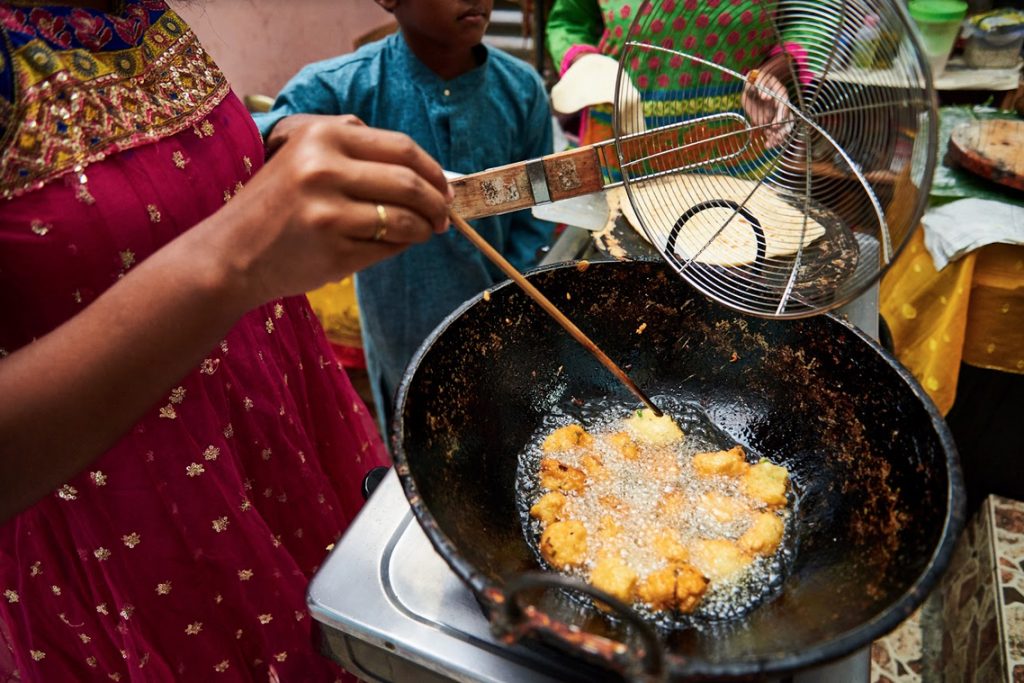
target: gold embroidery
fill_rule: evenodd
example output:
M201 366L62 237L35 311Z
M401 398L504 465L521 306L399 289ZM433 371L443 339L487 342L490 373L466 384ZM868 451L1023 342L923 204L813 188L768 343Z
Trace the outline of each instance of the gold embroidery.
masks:
M264 625L268 624L272 621L273 617L271 614L267 613L266 614L262 614L258 616L260 623Z
M223 430L223 434L225 438L232 438L234 434L233 426L230 422Z
M12 52L18 99L12 104L15 111L7 120L18 123L6 135L0 154L0 189L5 197L34 188L113 153L152 142L184 130L209 114L228 92L227 81L192 33L172 11L168 10L146 30L138 47L92 55L84 49L52 50L42 39L34 39ZM214 132L208 121L201 126L207 136Z
M222 353L227 354L228 352L228 344L227 340L222 340L219 344Z
M336 545L333 543L326 545L325 550L328 552L332 551Z
M229 524L229 519L225 516L216 519L212 521L212 527L216 533L220 533L224 532L227 528Z
M133 532L122 536L122 540L125 546L126 546L130 549L134 549L141 541L141 535L137 532Z
M298 459L299 457L300 463L304 463L306 462L306 458L304 452L300 449L297 453Z
M57 496L62 499L68 501L73 501L77 499L78 492L76 488L68 484L65 484L58 489Z
M243 499L241 505L239 506L240 510L244 512L250 510L252 506L251 502L247 499Z
M183 152L177 149L172 155L172 159L175 166L180 169L184 169L191 159L185 159Z
M223 660L217 664L213 667L216 673L221 673L226 672L230 665L228 660Z
M287 494L283 492L277 497L278 502L282 503L286 503L287 501Z
M90 478L95 486L99 487L106 485L108 477L101 471L95 471L90 473Z
M169 404L169 405L160 408L159 413L160 418L172 419L176 419L177 415L175 410L173 406Z
M245 397L243 401L243 406L246 411L250 411L254 407L254 403L251 398Z
M220 449L210 444L205 450L203 455L205 460L210 461L216 461L220 453Z
M11 604L19 602L19 594L15 591L11 589L4 590L4 596L7 600Z
M253 165L251 160L246 154L242 158L243 163L247 173L250 175L252 174L252 169Z
M183 401L186 394L186 388L179 386L172 390L170 395L169 400L172 404L181 404Z
M269 448L264 448L261 453L261 458L265 461L269 461L272 455L272 450Z
M148 652L141 657L138 666L140 669L146 666L150 658L150 653Z
M204 135L208 137L213 136L215 132L215 129L212 123L208 119L203 121L201 125L201 129Z
M73 293L73 298L76 303L82 303L82 296L80 290L76 289Z
M242 638L244 633L242 629L238 629L235 634L236 638L236 639L240 640Z
M223 600L223 596L221 594L217 594L214 599L214 600L216 604L220 604Z
M274 325L273 321L269 318L268 317L265 324L266 330L268 334L272 334L274 331Z
M323 493L319 493L317 496L317 500L319 504L323 504L327 501Z
M111 556L111 552L104 547L98 547L93 553L96 558L100 561L104 561L108 560Z
M185 630L185 634L192 636L197 635L201 632L202 628L202 622L194 622L188 625Z
M225 203L229 202L232 197L232 196L229 190L224 190L223 193L223 202Z
M108 678L109 678L114 681L117 682L121 680L121 674L117 672L112 673L108 674Z
M91 641L91 637L84 633L79 633L78 636L83 644L87 644Z
M279 548L282 544L282 543L280 539L280 535L274 535L274 536L272 540L272 546L275 548Z
M95 198L93 197L85 184L80 184L76 186L75 196L77 200L87 205L93 205L95 202Z
M200 367L201 373L207 375L213 375L217 370L219 366L220 360L207 358L202 363Z
M42 574L41 561L36 561L31 565L30 570L30 576L34 577L38 576Z
M274 655L276 661L282 663L286 661L287 657L287 652L281 652Z
M244 188L243 184L239 181L237 181L234 187L234 192L236 196L240 191L242 191Z
M302 621L305 617L306 616L304 612L298 610L294 612L294 616L296 621Z
M250 569L238 570L238 577L240 581L247 581L252 578L254 574L253 570Z
M130 604L126 604L119 613L121 617L125 620L129 620L134 612L135 608Z
M124 269L126 270L132 266L135 262L135 254L129 249L120 252L120 256Z
M272 489L270 488L266 488L263 493L264 497L269 498L273 495Z
M157 594L161 596L167 595L171 592L172 588L172 581L167 581L158 584L155 589Z
M161 214L158 208L155 204L147 204L147 209L150 221L154 223L157 223L161 221Z
M109 615L108 609L105 603L101 603L96 606L96 612L105 616Z
M53 228L52 224L44 223L36 218L31 221L31 231L38 236L44 236Z
M86 658L86 662L89 667L96 668L97 666L97 661L95 657L91 656Z
M62 592L60 587L57 585L52 585L51 588L51 592L56 596L61 596Z
M304 534L304 533L303 529L299 528L294 532L294 536L299 539L303 538Z
M186 472L187 476L191 477L195 477L200 475L204 473L205 469L202 464L196 463L192 463L186 467Z
M32 649L30 653L31 658L35 661L40 661L46 658L46 654L44 651Z

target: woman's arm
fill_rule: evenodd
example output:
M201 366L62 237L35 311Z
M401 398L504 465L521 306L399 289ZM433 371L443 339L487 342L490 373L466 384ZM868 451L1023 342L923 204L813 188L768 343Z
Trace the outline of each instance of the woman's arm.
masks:
M0 522L8 519L86 467L122 435L183 376L193 369L247 310L278 296L302 293L388 257L446 227L448 189L440 167L405 135L346 124L333 118L311 118L289 128L277 154L229 204L146 259L79 314L45 336L0 360L0 491ZM382 241L373 240L378 224L377 202L386 206L389 227Z
M563 73L570 64L565 63L567 55L571 59L581 52L578 48L582 46L590 46L584 51L597 52L597 45L604 31L604 25L597 0L555 0L547 19L545 40L548 50L559 73Z

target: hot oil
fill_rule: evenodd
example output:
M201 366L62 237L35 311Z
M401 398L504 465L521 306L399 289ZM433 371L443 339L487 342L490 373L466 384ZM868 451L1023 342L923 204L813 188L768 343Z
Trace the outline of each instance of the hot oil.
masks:
M729 435L717 428L699 406L671 397L656 397L656 404L678 424L685 436L680 443L656 447L640 444L640 456L631 462L604 438L624 429L624 420L636 409L605 399L584 403L568 411L552 410L519 456L517 475L517 501L525 535L540 564L550 569L539 552L542 525L528 513L530 508L544 492L537 481L543 441L554 429L575 422L596 438L593 447L554 456L565 464L583 469L582 456L597 453L604 468L589 475L583 496L569 496L565 517L582 522L587 531L589 564L566 572L585 581L599 549L614 549L637 573L641 580L652 572L668 565L648 541L654 534L669 531L687 548L700 539L737 539L750 527L750 516L724 514L713 497L724 496L743 503L745 507L757 507L742 492L738 478L722 476L704 477L695 474L691 460L696 453L727 450L738 444ZM652 610L638 600L633 607L664 628L698 627L743 616L779 589L794 552L791 527L795 514L795 495L790 489L788 507L781 514L785 527L782 543L772 556L755 558L748 568L727 581L713 582L695 610L688 614ZM666 505L664 500L696 501L707 500L703 505ZM622 529L609 541L609 523ZM614 511L607 505L613 497L623 505ZM756 463L760 457L746 450L747 462Z

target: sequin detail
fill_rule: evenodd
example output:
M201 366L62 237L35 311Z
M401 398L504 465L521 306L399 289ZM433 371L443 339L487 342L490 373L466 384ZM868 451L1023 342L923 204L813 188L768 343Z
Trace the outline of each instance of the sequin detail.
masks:
M130 49L95 53L77 47L58 51L37 37L14 50L10 56L19 98L3 113L14 128L8 131L0 159L0 192L8 197L42 185L73 170L77 171L109 154L152 142L192 126L205 138L215 133L213 124L203 119L228 93L227 80L193 34L174 12L168 9L160 19L151 23L139 45ZM91 197L83 182L81 200L91 204Z

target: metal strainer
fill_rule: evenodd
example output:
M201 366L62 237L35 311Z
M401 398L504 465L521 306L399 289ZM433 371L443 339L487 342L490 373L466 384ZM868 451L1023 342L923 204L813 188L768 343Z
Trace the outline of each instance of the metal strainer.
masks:
M833 309L851 301L877 281L910 236L925 209L934 166L938 117L929 68L906 12L897 0L706 0L646 0L639 7L620 54L613 115L613 140L463 177L452 183L457 195L453 208L465 218L492 215L624 185L635 221L673 269L704 294L738 311L774 318L799 318Z

